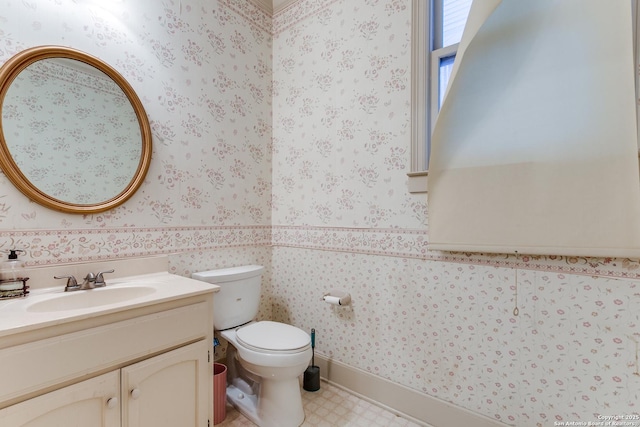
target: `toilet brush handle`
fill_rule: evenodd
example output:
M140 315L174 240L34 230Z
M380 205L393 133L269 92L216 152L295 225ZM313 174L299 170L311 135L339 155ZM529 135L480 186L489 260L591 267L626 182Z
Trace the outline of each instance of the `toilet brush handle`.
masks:
M311 339L312 357L311 366L315 366L315 330L313 327L311 330Z

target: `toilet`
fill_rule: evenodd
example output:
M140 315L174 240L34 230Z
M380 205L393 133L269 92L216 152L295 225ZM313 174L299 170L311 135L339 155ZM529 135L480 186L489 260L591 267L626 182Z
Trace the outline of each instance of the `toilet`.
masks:
M261 276L265 267L256 265L244 266L192 273L192 278L220 286L220 291L214 295L214 328L230 345L227 351L228 371L227 400L240 412L260 427L296 427L302 424L305 417L302 404L299 379L310 362L312 355L310 336L304 331L291 325L270 321L255 321L259 308L261 289Z

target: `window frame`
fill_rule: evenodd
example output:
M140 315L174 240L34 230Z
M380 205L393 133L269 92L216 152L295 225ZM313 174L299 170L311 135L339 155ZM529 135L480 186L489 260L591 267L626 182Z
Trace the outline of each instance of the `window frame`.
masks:
M428 161L431 135L438 111L438 78L432 78L438 75L439 60L457 52L458 44L434 50L433 46L440 46L442 41L437 39L442 32L440 28L434 28L442 24L433 18L438 13L442 14L442 0L412 0L412 59L411 68L412 74L411 121L411 157L410 170L407 174L408 178L408 189L410 193L427 193ZM640 53L640 0L631 0L633 25L633 44L634 66L636 73L636 112L638 119L638 154L640 158L640 89L640 65L639 61Z
M431 0L412 0L412 46L411 119L411 163L408 175L408 182L409 192L414 193L426 192L427 186L427 177L429 141L424 139L431 126L431 118L427 110L431 91L429 73L431 60L430 55L432 38L431 33Z
M636 105L636 113L638 124L638 156L640 161L640 84L640 64L639 60L640 54L640 0L632 0L631 4L632 8L632 33L633 39L632 43L633 49L633 58L635 74L635 83Z
M442 21L434 18L438 14L442 15L442 0L412 0L412 57L411 140L411 165L408 174L408 188L410 193L423 193L427 191L428 164L431 136L438 112L439 76L440 59L456 54L458 49L458 43L440 48L433 48L442 45Z
M431 51L431 66L430 75L434 77L431 78L430 87L429 107L430 113L430 121L429 134L423 137L428 139L427 145L430 147L430 136L433 132L435 121L439 111L440 79L439 81L440 69L440 61L445 58L456 55L458 50L459 43L458 43ZM425 167L425 170L428 170L428 163Z

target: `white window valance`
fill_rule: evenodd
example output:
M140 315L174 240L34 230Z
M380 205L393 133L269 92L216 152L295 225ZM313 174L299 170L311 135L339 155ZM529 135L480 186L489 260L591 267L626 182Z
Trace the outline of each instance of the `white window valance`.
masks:
M431 249L459 251L588 256L640 257L640 179L638 165L631 3L627 1L575 0L481 0L473 3L446 95L434 129L429 174L429 237Z

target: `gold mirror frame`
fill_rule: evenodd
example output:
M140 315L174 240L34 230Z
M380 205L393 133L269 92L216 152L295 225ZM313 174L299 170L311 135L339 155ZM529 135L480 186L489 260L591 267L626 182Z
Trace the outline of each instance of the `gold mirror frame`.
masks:
M140 99L130 85L120 73L100 59L86 53L71 48L59 46L38 46L21 51L8 60L0 69L0 111L4 102L5 96L11 84L20 72L30 65L37 61L49 58L65 58L83 62L100 70L112 79L122 90L129 100L137 117L140 128L142 149L138 167L131 181L121 193L103 202L92 204L76 204L59 200L46 194L30 182L22 172L14 160L10 152L2 130L2 114L0 114L0 166L9 180L28 198L42 205L52 209L68 213L88 214L102 212L119 206L132 196L142 184L150 165L152 149L152 139L149 121Z

